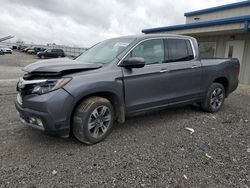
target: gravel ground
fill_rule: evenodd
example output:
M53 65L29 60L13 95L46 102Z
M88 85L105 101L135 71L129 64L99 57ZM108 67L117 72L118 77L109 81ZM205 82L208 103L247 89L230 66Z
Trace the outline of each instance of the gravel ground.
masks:
M15 93L15 87L12 82L7 84L0 80L0 182L0 187L132 187L173 187L177 188L192 187L235 187L246 188L250 187L250 86L242 86L227 99L221 111L215 114L204 113L196 107L190 106L165 110L128 119L125 124L117 124L111 134L104 142L91 146L83 145L73 138L64 139L45 135L40 132L24 126L19 121L14 107ZM0 56L1 79L3 72L8 71L13 72L4 79L16 79L21 73L21 67L36 60L33 56L25 55L21 53L16 53L12 55ZM4 66L12 68L19 71L3 70ZM195 130L192 134L186 128Z

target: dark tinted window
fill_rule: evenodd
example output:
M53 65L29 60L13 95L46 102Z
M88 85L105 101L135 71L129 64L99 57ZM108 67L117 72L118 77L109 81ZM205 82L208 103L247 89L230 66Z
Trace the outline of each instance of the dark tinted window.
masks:
M141 43L132 50L130 54L130 57L140 57L144 58L146 64L153 64L162 63L164 60L164 44L162 39L153 39Z
M185 61L188 61L194 59L193 52L190 41L189 40L179 39L167 39L167 51L168 53L167 62Z
M63 53L63 50L61 49L52 49L52 52L57 53Z

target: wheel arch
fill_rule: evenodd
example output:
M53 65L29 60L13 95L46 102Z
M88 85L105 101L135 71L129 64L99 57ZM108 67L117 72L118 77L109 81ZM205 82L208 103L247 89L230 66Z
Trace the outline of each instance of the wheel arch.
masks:
M71 113L71 122L70 124L72 129L72 123L74 114L76 109L80 103L90 97L95 97L93 96L102 97L108 99L110 101L114 108L115 115L115 119L120 123L126 122L125 121L125 111L124 104L119 97L115 93L107 91L103 92L97 92L91 93L81 97L77 101L74 105L73 109Z
M214 83L219 83L223 85L224 87L226 96L228 96L229 86L229 80L225 77L220 77L216 78L213 82Z

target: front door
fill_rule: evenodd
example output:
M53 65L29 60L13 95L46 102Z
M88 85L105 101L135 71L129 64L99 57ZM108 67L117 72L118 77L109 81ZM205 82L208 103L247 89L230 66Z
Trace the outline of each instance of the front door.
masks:
M164 46L164 41L161 39L151 39L141 43L133 49L130 53L126 58L133 57L140 57L144 58L146 64L144 67L131 69L122 68L124 77L125 102L127 110L130 112L140 111L141 109L145 109L160 105L160 104L164 104L165 95L165 91L166 74L163 63L165 57Z
M236 40L234 41L228 41L226 44L225 57L228 58L237 58L240 62L241 64L242 62L244 50L245 41L241 40Z

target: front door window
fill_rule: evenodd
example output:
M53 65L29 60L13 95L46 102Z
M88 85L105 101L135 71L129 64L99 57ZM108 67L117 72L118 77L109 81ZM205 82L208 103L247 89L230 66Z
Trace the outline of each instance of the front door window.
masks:
M145 64L158 64L163 63L164 59L164 44L162 39L153 39L151 40L145 41L141 43L132 50L129 56L130 57L140 57L144 58L145 62Z

